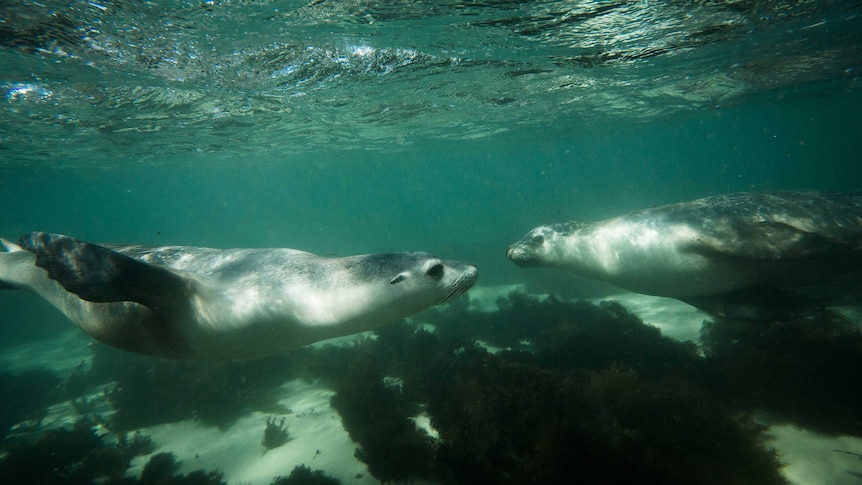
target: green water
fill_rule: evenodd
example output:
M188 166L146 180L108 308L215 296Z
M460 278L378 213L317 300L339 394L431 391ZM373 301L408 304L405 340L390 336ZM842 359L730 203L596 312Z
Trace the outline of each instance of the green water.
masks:
M345 254L420 249L474 261L482 268L482 284L514 283L523 273L504 259L505 247L537 224L575 219L595 220L646 207L733 191L807 188L825 190L858 189L862 166L858 162L857 135L862 132L860 93L852 92L783 101L770 99L743 106L635 122L555 123L542 129L526 128L470 141L426 140L388 151L363 150L361 146L276 155L196 154L146 164L132 159L98 160L99 166L52 168L46 163L29 162L6 166L0 185L6 201L1 233L9 239L33 229L72 234L85 240L226 247L295 247L322 254Z
M594 220L645 207L733 191L783 189L858 190L862 95L858 80L862 24L860 3L650 2L463 2L161 2L7 3L0 30L3 99L0 103L0 192L5 200L0 234L11 239L28 230L56 231L92 241L215 246L294 247L321 254L347 254L416 249L476 262L481 270L480 285L509 284L542 277L517 269L504 258L505 247L537 224L574 219Z
M427 140L387 151L344 148L274 155L197 154L154 162L137 162L133 159L97 160L96 166L52 168L48 162L8 164L0 179L0 191L6 200L0 234L13 240L26 231L43 230L73 235L84 240L159 245L195 245L215 247L293 247L317 253L342 255L421 249L447 257L472 261L480 267L479 285L529 283L534 291L587 296L614 290L553 272L519 269L505 258L505 248L538 224L576 219L597 220L646 207L735 191L784 189L855 190L862 178L857 141L862 128L860 92L852 91L781 100L772 95L743 106L638 121L589 123L581 120L538 128L523 128L473 141ZM66 321L35 304L13 292L3 292L0 301L10 316L4 331L16 336L32 328L34 319L63 329Z

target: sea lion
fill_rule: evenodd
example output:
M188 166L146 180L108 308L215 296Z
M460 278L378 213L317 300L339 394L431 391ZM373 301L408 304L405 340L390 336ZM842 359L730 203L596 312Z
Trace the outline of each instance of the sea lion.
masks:
M174 246L158 247L99 245L61 235L35 232L22 235L18 244L0 239L7 252L0 252L0 288L30 290L54 305L89 335L112 346L138 353L174 358L231 360L264 356L330 338L362 332L402 318L467 292L477 279L477 267L467 263L441 259L421 251L328 258L293 249L219 249Z
M809 191L785 191L769 193L743 193L722 195L648 209L593 223L568 222L537 227L508 249L507 257L520 267L540 266L562 268L639 293L675 298L715 315L742 320L787 320L815 313L824 307L835 293L849 282L858 283L862 261L862 194L834 194Z

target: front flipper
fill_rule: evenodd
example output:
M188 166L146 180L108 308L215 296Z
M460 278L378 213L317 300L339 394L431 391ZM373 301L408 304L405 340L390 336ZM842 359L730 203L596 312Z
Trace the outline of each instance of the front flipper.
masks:
M792 262L838 259L858 262L862 251L859 232L850 230L844 232L824 230L820 232L807 231L786 223L775 221L750 222L743 220L717 224L700 237L687 248L691 251L712 258L720 256L744 263L758 261L771 263L776 262L786 263Z
M168 269L148 264L95 244L81 241L67 236L37 232L31 232L21 237L19 246L36 254L36 265L47 270L49 277L82 299L94 302L109 302L130 301L142 304L154 310L173 308L188 301L192 292L193 280L184 277Z
M824 310L824 306L815 299L791 291L773 288L750 288L725 294L698 297L678 298L683 301L710 314L735 320L750 321L789 321L816 314Z

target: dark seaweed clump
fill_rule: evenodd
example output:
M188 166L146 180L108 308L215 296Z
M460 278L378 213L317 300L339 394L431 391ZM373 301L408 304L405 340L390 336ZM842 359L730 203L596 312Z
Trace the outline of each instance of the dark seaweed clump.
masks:
M338 485L342 482L334 478L325 475L323 471L319 470L312 471L310 468L304 465L297 465L288 477L277 477L273 480L272 485Z
M34 419L38 421L45 413L47 407L57 401L61 394L62 379L49 370L36 369L26 371L18 375L0 371L0 437L5 437L11 427L26 419Z
M711 373L694 345L670 341L616 304L565 303L554 299L542 302L519 294L499 302L500 311L490 315L469 312L465 307L426 313L423 318L438 329L433 333L406 323L381 327L376 338L329 361L324 349L314 357L318 363L309 370L323 371L338 393L331 399L352 438L361 444L356 456L367 463L372 474L383 481L401 482L426 479L449 483L528 483L636 481L640 483L783 483L776 454L760 445L761 428L731 408L704 384ZM441 437L435 440L408 418L424 410ZM495 345L516 347L493 355L476 344L471 335Z
M673 379L652 381L621 365L615 365L603 370L582 372L558 372L497 358L477 349L464 355L452 374L453 387L430 403L429 409L444 441L439 454L455 481L507 483L562 482L573 476L588 482L691 483L781 483L774 454L758 445L759 429L749 421L738 419L713 396L694 385Z
M72 429L59 429L47 431L41 439L32 443L20 443L9 448L7 454L0 462L0 483L79 483L136 484L138 479L124 477L132 457L145 455L152 452L152 444L148 438L138 435L128 441L123 435L115 446L107 445L94 431L94 423L86 418L76 423ZM193 472L186 476L174 474L176 467L172 456L168 462L162 454L153 456L145 467L140 483L189 484L225 484L218 473Z
M826 313L816 317L790 322L758 323L729 321L707 322L702 329L702 340L707 362L715 371L715 388L729 399L735 407L765 412L776 421L789 421L822 433L862 436L862 388L858 374L862 365L862 333L857 325L836 314Z
M227 483L223 478L222 474L218 472L206 472L202 470L193 471L184 476L177 473L179 466L174 455L170 453L159 453L152 456L141 472L139 483L145 484L172 485L224 485ZM139 482L125 478L122 483L131 485Z
M596 305L585 301L569 302L561 301L552 296L547 301L541 302L524 294L514 293L497 301L498 311L491 313L470 312L462 308L460 312L435 311L430 317L444 341L465 343L478 339L496 347L528 350L520 356L531 359L538 366L551 369L602 369L616 362L622 362L646 378L654 379L675 375L691 379L700 379L705 369L697 355L697 346L690 342L682 343L663 337L656 327L646 325L616 302L606 302Z
M86 483L100 477L119 477L126 469L132 457L121 450L111 450L105 447L103 440L92 430L93 423L82 419L71 430L61 429L48 431L38 442L17 445L8 450L8 454L0 464L0 483L50 483L59 479L74 483Z
M339 413L351 437L363 445L356 452L356 457L367 464L371 473L382 482L401 481L417 478L433 478L435 445L426 434L418 431L414 423L408 418L419 413L419 406L404 395L396 384L385 382L382 362L369 358L369 354L361 354L353 361L337 387L338 393L331 398L331 404Z
M289 433L285 424L285 419L283 416L280 422L276 422L275 418L271 417L266 419L266 425L261 443L264 449L263 454L267 451L284 445L289 440Z

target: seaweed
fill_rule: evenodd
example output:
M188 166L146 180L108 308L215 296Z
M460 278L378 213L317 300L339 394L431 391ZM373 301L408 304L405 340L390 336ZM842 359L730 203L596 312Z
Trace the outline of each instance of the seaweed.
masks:
M471 336L495 347L529 352L542 362L536 362L543 367L565 369L602 369L614 363L624 363L648 378L659 378L671 375L683 375L697 380L705 370L696 345L690 342L681 343L662 336L658 328L645 324L637 317L615 302L603 302L597 305L584 301L569 302L559 300L553 295L543 301L522 293L512 293L497 300L498 311L491 313L472 312L465 309L451 313L439 312L427 314L426 320L435 326L439 335L445 340L470 340Z
M416 404L407 399L397 386L387 384L380 367L371 354L360 354L353 363L348 374L342 379L335 395L331 399L331 404L340 414L345 427L352 439L361 445L354 455L369 466L369 471L382 482L396 481L402 482L433 477L435 449L433 441L424 431L419 430L409 418L419 412Z
M558 371L512 361L476 348L461 353L446 391L433 396L427 408L442 439L438 460L448 470L448 481L456 483L560 483L576 477L586 482L636 481L650 483L782 483L775 454L759 446L760 429L745 421L741 422L706 391L673 378L658 382L641 378L636 372L616 365L600 371Z
M201 470L195 470L184 476L176 473L181 468L175 457L172 453L164 452L153 455L144 467L141 473L139 483L146 484L171 485L224 485L227 483L220 472L208 472ZM130 485L136 483L136 481L132 481L126 480Z
M147 449L139 445L112 447L106 446L102 438L95 433L93 422L85 419L77 422L71 430L64 429L50 430L36 443L20 443L10 448L7 455L0 463L0 483L89 483L97 478L108 477L118 478L122 476L129 465L130 459Z
M292 471L288 477L277 477L272 481L272 485L338 485L342 482L334 478L325 475L323 471L319 470L312 471L310 468L304 465L297 465Z
M38 419L45 414L47 406L57 401L61 395L60 388L62 379L51 371L43 369L35 369L25 371L18 375L0 371L0 437L5 437L11 426L29 418L34 418Z
M167 452L164 452L153 455L144 467L141 473L140 480L144 483L154 483L174 477L180 466L174 454Z
M745 410L763 412L776 421L790 421L821 433L862 435L862 423L859 419L859 410L862 406L862 386L850 385L859 380L856 374L862 361L862 334L858 326L837 314L828 312L818 316L787 322L754 323L725 320L707 322L702 329L702 342L707 363L713 370L713 387L727 396L734 406Z
M283 417L277 425L275 419L276 418L272 417L266 419L266 426L264 432L264 436L261 443L264 449L262 454L265 454L268 450L283 446L288 440L289 434L285 425L285 418Z
M120 433L118 436L118 441L116 447L118 451L129 457L140 456L150 454L155 448L153 443L150 437L142 434L140 431L136 431L130 441L125 433Z
M704 384L711 371L693 345L667 339L616 304L567 303L551 298L543 302L516 293L498 303L499 310L489 315L458 308L453 312L426 312L421 319L436 326L434 333L419 324L404 322L376 330L377 340L367 340L352 351L346 373L327 377L337 388L332 400L352 438L360 444L356 456L368 464L370 473L382 481L436 480L445 483L521 483L585 481L604 482L619 480L665 483L784 483L775 452L761 446L762 428L727 405L722 397ZM425 410L440 435L439 441L418 430L409 417ZM517 348L491 354L470 335L496 345L509 343Z
M146 455L154 450L149 438L136 433L130 441L125 435L120 435L116 446L110 446L95 432L93 422L85 419L76 423L70 430L64 429L50 430L36 443L20 443L11 448L0 462L0 483L63 483L154 484L224 485L223 476L217 472L194 471L185 476L175 474L179 467L172 454L164 453L153 455L143 469L140 481L125 476L132 457Z

